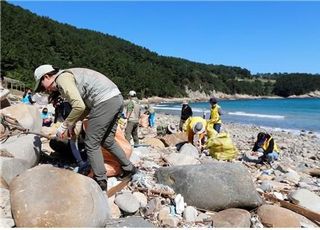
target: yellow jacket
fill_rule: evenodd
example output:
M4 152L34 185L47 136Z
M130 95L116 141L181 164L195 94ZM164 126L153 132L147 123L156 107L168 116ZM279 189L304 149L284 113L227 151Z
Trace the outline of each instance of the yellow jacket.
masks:
M221 107L217 104L216 105L211 107L210 114L210 122L214 124L220 124L222 123L221 120L219 111Z
M183 126L183 130L187 133L189 142L193 142L193 135L194 137L193 127L199 122L201 122L204 128L204 132L201 134L201 138L204 138L206 132L205 132L207 128L207 124L206 120L201 117L189 117L186 121Z

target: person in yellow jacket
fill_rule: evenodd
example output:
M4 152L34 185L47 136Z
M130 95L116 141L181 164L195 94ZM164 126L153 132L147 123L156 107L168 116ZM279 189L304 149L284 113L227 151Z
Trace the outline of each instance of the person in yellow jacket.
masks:
M217 99L215 97L211 97L209 101L211 105L210 115L209 124L209 125L213 125L214 130L218 131L216 132L219 133L220 133L221 125L222 121L221 120L222 111L220 106L217 103Z
M264 154L259 158L263 161L272 162L275 160L278 160L279 156L279 149L275 142L273 138L270 134L262 132L261 132L257 134L257 139L252 150L254 154L255 153L260 153Z
M203 144L205 143L206 131L207 124L206 120L201 117L189 117L185 122L183 126L183 130L187 133L188 137L188 142L193 144L194 145L198 148L201 149Z

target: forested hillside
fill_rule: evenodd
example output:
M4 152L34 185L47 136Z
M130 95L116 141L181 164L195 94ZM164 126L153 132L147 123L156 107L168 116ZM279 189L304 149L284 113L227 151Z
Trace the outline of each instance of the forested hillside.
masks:
M33 86L33 70L39 65L48 63L61 68L78 67L85 67L94 69L105 74L117 84L122 92L126 93L132 89L136 90L140 97L158 96L165 97L177 97L186 96L185 88L202 91L208 93L214 90L229 94L274 95L287 96L293 94L301 94L320 89L319 75L301 74L292 76L288 74L262 76L252 76L249 70L239 67L234 67L219 65L210 65L193 62L178 58L161 56L145 48L116 37L89 30L81 29L54 21L46 17L40 17L28 11L5 2L1 2L1 75L23 81L28 86ZM303 83L304 85L297 90L295 86ZM288 86L287 82L298 82Z

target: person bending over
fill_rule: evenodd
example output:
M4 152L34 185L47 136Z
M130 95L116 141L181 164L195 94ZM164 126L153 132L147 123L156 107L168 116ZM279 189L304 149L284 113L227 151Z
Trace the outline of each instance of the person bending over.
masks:
M278 147L275 142L273 138L270 134L262 132L261 132L257 134L257 139L252 150L253 151L253 155L258 155L260 152L262 155L263 156L259 157L262 161L273 162L274 160L278 160L279 156L279 151Z
M94 180L98 183L102 190L107 190L107 181L106 170L100 146L101 145L117 157L122 166L123 176L135 173L137 168L127 159L124 152L114 139L117 126L117 121L123 109L123 98L117 86L108 78L104 75L96 71L85 68L73 68L60 70L48 64L44 64L35 69L34 73L34 77L36 81L35 92L44 90L50 93L58 90L62 97L66 98L71 105L72 109L69 115L56 131L56 137L63 139L67 136L73 133L73 128L76 122L82 119L88 115L88 126L85 139L85 147L88 157L91 166L94 174Z

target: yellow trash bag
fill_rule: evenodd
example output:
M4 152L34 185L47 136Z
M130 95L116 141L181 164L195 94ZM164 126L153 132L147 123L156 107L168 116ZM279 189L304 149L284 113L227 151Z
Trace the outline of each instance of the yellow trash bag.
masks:
M208 139L212 138L210 137L214 137L219 133L213 128L214 124L211 120L208 120L207 123L207 127L206 127Z
M230 138L228 133L223 132L216 135L211 136L207 141L205 146L209 151L210 155L214 158L220 160L228 160L235 159L238 153L238 151L234 144L232 142L231 138Z

